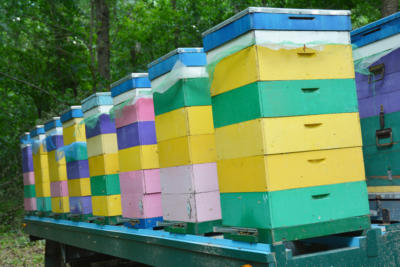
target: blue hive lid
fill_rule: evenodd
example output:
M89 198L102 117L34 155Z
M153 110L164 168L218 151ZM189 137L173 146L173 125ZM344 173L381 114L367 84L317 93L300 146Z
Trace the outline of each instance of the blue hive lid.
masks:
M20 139L20 143L25 144L27 144L31 142L30 132L26 132L22 135L21 135Z
M178 48L174 50L154 61L148 64L149 79L152 80L172 70L176 63L176 62L180 61L184 65L190 67L200 67L206 65L206 56L204 52L203 48Z
M125 92L138 88L151 88L151 84L149 79L148 77L148 73L131 73L125 77L111 84L111 97L115 97Z
M105 105L113 105L112 97L111 96L111 92L99 92L94 94L93 94L90 96L81 101L82 107L82 111L85 112L95 107Z
M351 31L351 26L350 11L344 10L328 10L306 9L291 9L277 8L249 7L223 22L211 28L203 33L203 39L204 51L207 52L244 34L252 30L288 31Z
M400 11L394 14L371 23L352 31L351 36L352 44L358 47L361 47L366 45L389 37L400 33Z
M36 125L34 129L31 130L30 135L31 138L35 137L41 134L45 134L45 132L44 125Z
M68 121L74 118L81 118L83 117L83 113L81 107L82 106L72 106L65 110L61 116L61 122L63 123Z
M62 127L62 123L61 122L60 117L54 117L48 121L44 124L44 130L47 131L48 131L57 127Z

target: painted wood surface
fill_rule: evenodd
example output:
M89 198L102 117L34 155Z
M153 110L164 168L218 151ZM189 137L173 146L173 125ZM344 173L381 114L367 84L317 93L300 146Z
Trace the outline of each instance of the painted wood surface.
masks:
M158 217L162 216L161 201L161 193L145 194L128 193L126 194L121 194L122 207L122 211L123 217L132 218L147 218Z
M69 145L75 142L85 142L86 140L85 124L80 122L77 122L79 123L66 127L63 128L63 133L64 143L65 145ZM82 119L78 119L81 121L82 121Z
M36 196L39 197L49 197L51 196L50 187L50 182L36 182L35 185Z
M123 149L136 146L148 145L152 145L157 144L156 131L155 125L154 121L142 121L138 122L135 122L117 129L118 149Z
M121 94L114 97L113 98L114 107L116 107L123 103L125 104L135 100L132 99L137 99L137 96L143 95L147 95L147 97L151 97L152 93L152 91L151 87L147 88L138 88L131 90L125 92Z
M252 30L207 52L207 64L210 65L229 55L241 50L252 45L271 45L287 47L291 45L308 44L312 44L316 45L321 44L350 44L350 33L346 31L280 31L258 30Z
M187 165L160 169L160 174L161 190L163 194L182 194L199 193L215 191L219 190L218 182L217 169L216 163L205 163L201 164Z
M254 45L231 55L220 61L216 66L213 75L213 79L211 83L211 95L214 96L239 87L258 81L297 80L322 79L354 79L354 68L352 58L351 45L324 45L322 49L318 50L314 49L284 49L276 50L265 47ZM284 62L281 58L285 58Z
M32 171L30 172L24 172L23 175L23 184L26 185L30 185L35 184L35 179L34 172Z
M115 123L114 123L113 119L111 119L109 114L102 114L92 120L97 120L94 126L92 125L89 126L87 122L85 125L86 133L86 138L88 139L95 136L103 134L109 134L116 133Z
M47 212L51 211L51 198L49 197L37 197L37 209L38 211Z
M164 220L176 221L191 222L202 222L206 221L217 220L221 218L220 195L218 191L210 192L191 194L161 194L162 201L162 205L163 215Z
M206 56L202 48L179 48L175 50L149 64L148 67L149 78L151 81L162 75L171 71L177 62L179 62L184 65L189 67L206 66Z
M89 110L99 106L108 105L113 105L111 94L111 92L99 92L101 93L96 93L82 100L82 105L81 107L83 112L85 113Z
M363 149L364 155L365 169L367 178L389 178L389 176L400 176L400 164L399 166L400 158L400 143L397 143L390 147L383 147L378 149L375 145L364 146Z
M56 182L51 182L50 184L50 188L51 196L54 197L61 197L68 196L68 181L58 181Z
M65 148L63 152L64 152L65 160L67 163L71 163L75 161L87 160L88 159L87 146L86 142L75 142L71 144L70 144L68 148Z
M361 125L362 137L364 146L375 145L376 147L376 130L380 129L380 116L372 116L374 117L362 118L361 121ZM389 113L384 115L385 128L392 128L392 134L393 142L398 143L400 140L400 112ZM388 142L391 140L384 139L380 142Z
M116 128L120 128L138 121L154 121L154 112L153 99L149 98L143 98L136 101L135 105L127 105L122 108L120 117L116 115L115 122Z
M127 172L121 172L119 175L120 179L121 195L132 194L148 194L159 193L161 192L160 179L160 169L150 169L148 170L142 170Z
M203 37L203 42L205 53L251 30L289 31L349 31L352 29L349 14L337 15L323 15L312 13L308 14L288 13L283 14L275 13L269 13L266 9L266 12L249 13L239 18L233 20L233 21L214 31L212 29L205 33Z
M110 134L103 134L92 137L87 139L87 147L88 157L92 157L105 154L113 154L118 152L117 136L114 132Z
M98 156L91 157L88 159L90 176L96 176L103 175L114 174L119 172L119 168L118 153L114 153L116 154L106 154Z
M358 47L361 47L374 42L387 38L400 32L400 13L396 13L359 28L351 32L352 43Z
M389 186L368 186L368 192L371 193L396 193L400 192L400 186L396 186L393 185Z
M361 134L358 113L342 113L340 114L331 114L289 117L266 118L253 120L223 127L216 129L215 136L217 147L217 159L229 159L260 155L266 155L295 152L309 151L340 148L362 146Z
M110 195L106 196L92 196L92 207L93 215L96 216L117 216L122 214L121 201L121 196L119 195Z
M33 172L34 168L33 166L32 147L30 146L26 146L21 150L22 160L22 169L23 173Z
M120 185L119 174L113 174L109 175L105 175L95 176L90 177L90 181L91 191L92 196L98 196L115 195L120 194Z
M153 97L154 99L154 111L156 115L160 115L171 111L185 107L196 106L207 106L211 105L211 98L209 88L209 82L208 78L188 78L186 79L179 79L174 85L169 88L166 92L160 93L155 92Z
M36 211L37 209L37 201L35 197L31 197L33 198L24 198L24 210L27 211Z
M334 149L317 151L270 155L266 156L257 156L217 161L220 192L257 192L274 191L342 183L358 181L363 181L365 178L363 158L361 147Z
M158 144L159 158L160 168L164 168L184 165L193 164L197 164L215 162L216 160L215 141L215 137L213 133L209 135L201 135L181 137L169 140L159 142Z
M257 82L217 95L212 98L213 119L215 128L264 117L280 117L343 113L350 113L358 111L357 97L354 79L331 79L327 80L309 80Z
M383 106L385 113L391 113L400 111L399 105L398 104L400 100L400 91L394 91L388 93L367 98L359 99L359 112L361 119L365 118L379 115L381 105Z
M151 88L151 86L150 81L148 77L133 77L117 85L111 86L111 96L114 98L128 91L138 88Z
M155 117L155 124L157 135L157 140L158 142L186 136L201 135L213 134L214 130L212 116L212 110L211 106L193 106L191 107L186 107L171 111Z
M91 196L91 189L90 178L79 178L81 179L76 179L68 180L69 197Z
M91 196L82 196L78 197L71 197L69 198L70 206L70 212L73 214L91 214L92 212L92 203Z
M57 213L69 213L70 210L69 205L69 198L68 196L64 196L62 197L53 197L51 198L51 202L52 212Z
M46 148L48 152L50 152L55 150L64 146L62 131L62 130L61 131L61 135L50 135L46 137ZM62 129L62 128L61 127L59 128Z
M35 189L35 185L25 185L23 186L24 194L24 198L32 198L36 196Z
M81 107L82 106L70 106L68 110L63 113L60 118L61 123L62 123L64 126L65 122L73 120L77 118L81 118L83 117L83 113Z
M67 178L69 179L73 179L86 178L90 176L89 171L89 164L87 159L85 160L81 160L69 162L68 161L66 165L67 171Z
M48 169L49 165L48 160L48 154L46 153L44 154L39 154L33 155L33 163L35 172L40 170L43 169Z
M48 156L49 162L49 178L51 182L62 181L68 180L67 179L67 171L65 161L63 163L62 160L58 161L55 159L55 155L51 155L50 153L52 152L49 152L49 158Z
M46 167L46 169L40 169L36 170L35 168L35 184L37 184L43 182L50 182L49 175L49 171Z
M155 169L159 167L159 163L158 150L157 145L146 145L144 146L137 146L124 149L118 151L119 159L120 172L127 172L145 169Z
M367 190L366 184L363 180L362 182L357 182L329 185L325 186L309 187L300 189L269 192L243 193L225 193L221 194L221 200L223 225L235 226L239 227L262 228L267 229L300 225L304 225L340 219L365 215L369 214Z

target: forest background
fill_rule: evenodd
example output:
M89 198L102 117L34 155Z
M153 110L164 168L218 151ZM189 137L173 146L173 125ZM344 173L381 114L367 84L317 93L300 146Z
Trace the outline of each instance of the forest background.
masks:
M0 234L19 229L23 215L23 189L19 138L23 132L28 131L35 125L42 123L51 117L59 115L67 106L79 104L81 100L94 92L109 90L109 84L133 72L147 72L147 64L177 47L202 47L201 33L249 6L258 6L296 8L347 9L352 11L352 23L354 29L397 11L400 0L207 0L76 0L72 1L56 0L0 0Z

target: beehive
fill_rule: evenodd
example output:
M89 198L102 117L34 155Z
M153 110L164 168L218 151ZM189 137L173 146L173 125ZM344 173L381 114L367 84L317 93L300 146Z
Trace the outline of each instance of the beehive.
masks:
M20 141L20 145L22 157L22 171L23 175L24 195L24 209L27 214L33 214L33 212L37 210L36 196L35 187L35 180L33 163L32 152L32 141L30 137L30 133L26 132L21 136Z
M35 183L35 187L36 201L37 211L41 214L47 214L51 212L51 201L50 186L49 171L48 156L45 139L46 139L44 125L37 125L30 133L32 140L32 154L34 171Z
M131 73L131 74L116 82L111 85L111 94L113 98L114 108L114 113L117 136L119 157L122 210L123 217L136 219L135 228L150 228L156 226L157 222L162 220L160 179L156 136L154 118L154 108L151 87L147 73Z
M148 65L149 75L154 93L155 122L159 155L162 205L164 220L207 225L212 227L212 222L218 223L221 217L216 164L215 140L211 107L211 99L208 88L208 77L205 69L206 58L202 48L178 48ZM202 231L211 230L204 227Z
M109 113L113 106L111 94L107 92L105 93L95 93L82 101L82 110L84 114L86 139L87 139L87 149L92 199L92 212L94 216L102 217L103 221L110 224L116 223L122 214L119 175L119 168L117 138L115 124Z
M342 11L259 8L248 8L204 33L203 40L210 77L210 86L216 141L218 175L220 187L223 225L236 227L255 228L263 235L258 241L275 242L353 231L369 227L369 213L363 163L361 134L360 130L349 32L351 28L349 12Z
M397 84L400 80L400 68L398 63L400 59L400 13L397 13L367 25L351 32L352 42L355 48L353 52L356 72L356 81L361 122L364 158L368 189L370 196L371 208L378 211L378 216L373 219L382 220L381 209L389 210L386 220L399 221L397 204L400 190L400 169L397 163L400 158L399 144L400 124L400 108L399 104L400 96L400 89ZM378 204L380 198L385 199Z
M88 161L87 146L86 141L85 126L83 118L83 113L80 106L72 106L62 114L61 119L63 130L64 145L63 152L61 156L65 158L67 174L69 196L70 212L76 216L79 220L85 220L92 215L91 189L90 184L90 179Z

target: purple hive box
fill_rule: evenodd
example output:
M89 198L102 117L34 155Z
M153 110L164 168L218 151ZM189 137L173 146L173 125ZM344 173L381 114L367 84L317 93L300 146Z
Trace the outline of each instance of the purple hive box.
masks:
M24 173L31 172L33 171L33 165L32 150L31 146L27 146L22 149L22 168Z
M373 76L356 73L356 79L357 91L359 102L359 108L360 118L364 118L379 115L380 106L383 105L385 113L390 113L400 111L400 63L400 49L397 49L386 55L370 66L375 66L383 64L384 68L383 80L380 74ZM375 78L376 81L369 82Z
M67 164L67 178L70 179L86 178L90 177L89 173L88 160L80 160L76 161L70 162L65 163Z
M96 124L93 128L87 126L89 125L85 125L86 131L86 135L87 139L101 134L116 133L115 123L114 122L110 117L108 114L102 114L97 118L97 122Z
M131 147L142 145L148 145L157 144L155 128L155 121L142 121L140 122L136 122L132 124L127 125L117 129L118 148L119 150Z
M91 196L83 196L79 197L71 197L69 198L70 202L70 212L73 214L91 214L92 212L92 207Z

